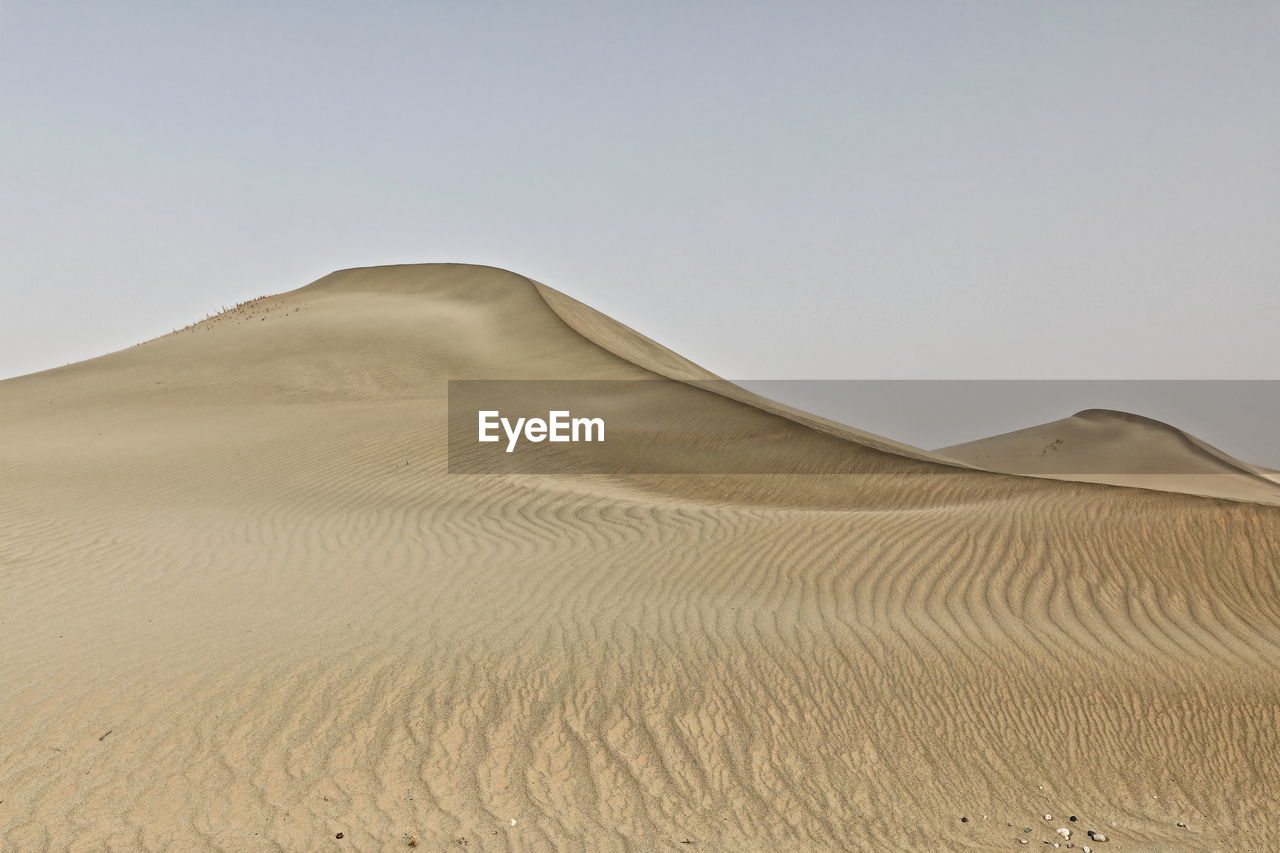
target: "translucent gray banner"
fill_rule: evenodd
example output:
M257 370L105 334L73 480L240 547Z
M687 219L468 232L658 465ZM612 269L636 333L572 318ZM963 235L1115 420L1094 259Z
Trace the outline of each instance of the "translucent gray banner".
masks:
M455 380L449 382L449 471L455 473L484 474L684 474L875 473L888 470L881 450L896 442L931 451L963 464L993 470L1054 476L1125 475L1226 475L1271 478L1280 460L1275 424L1280 423L1280 380L751 380L686 383L656 378L652 380ZM934 464L905 465L895 457L894 472L946 473ZM867 432L891 442L865 441Z

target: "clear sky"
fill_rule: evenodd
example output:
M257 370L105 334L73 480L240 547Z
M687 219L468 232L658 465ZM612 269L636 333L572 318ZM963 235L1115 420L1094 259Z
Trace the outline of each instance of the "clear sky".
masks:
M420 261L466 261L508 267L570 293L726 376L768 378L1276 378L1280 354L1280 4L1230 2L644 2L208 2L46 3L0 0L0 376L22 374L114 350L168 331L239 300L298 287L338 267Z

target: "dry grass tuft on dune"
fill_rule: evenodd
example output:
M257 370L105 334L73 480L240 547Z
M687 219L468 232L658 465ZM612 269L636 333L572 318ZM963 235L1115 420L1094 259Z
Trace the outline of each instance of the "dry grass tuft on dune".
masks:
M120 353L0 383L0 591L0 849L7 850L857 850L1011 850L1056 843L1124 852L1280 849L1280 509L1258 503L987 472L746 395L711 399L708 426L727 455L778 449L818 464L837 453L857 474L752 476L462 475L446 473L447 379L647 379L661 382L640 411L658 454L680 455L696 437L662 430L705 371L561 294L509 272L457 264L350 269Z

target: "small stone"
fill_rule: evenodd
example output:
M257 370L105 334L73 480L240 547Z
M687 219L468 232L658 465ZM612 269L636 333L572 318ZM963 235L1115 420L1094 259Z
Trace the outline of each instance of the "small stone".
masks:
M1177 823L1177 825L1180 828L1188 829L1189 827L1186 823L1182 822Z
M1106 842L1108 839L1104 833L1094 832L1091 836L1092 840L1099 842Z
M1088 845L1084 845L1082 848L1082 853L1093 853L1092 847Z
M1051 814L1045 814L1044 816L1044 820L1048 821L1053 819Z
M961 822L966 824L969 820L967 816L961 818Z
M1028 844L1027 838L1026 840L1025 838L1019 840L1021 844Z
M1056 830L1056 834L1066 840L1069 840L1071 836L1071 830L1064 827Z
M1077 816L1073 815L1069 816L1069 821L1074 822L1078 820Z

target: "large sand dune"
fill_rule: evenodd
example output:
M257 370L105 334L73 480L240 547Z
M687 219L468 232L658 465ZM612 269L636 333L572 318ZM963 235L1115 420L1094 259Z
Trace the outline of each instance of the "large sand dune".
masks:
M1280 850L1280 508L1248 502L1000 474L941 464L934 455L752 398L714 397L687 384L710 374L565 297L513 274L482 267L435 265L348 270L123 352L0 384L0 850L717 850L1040 850L1061 826L1098 851ZM719 454L781 453L859 473L804 476L469 476L445 473L447 378L649 378L673 376L634 413L653 438L656 471L699 437L662 431L692 393L715 410L704 426Z

